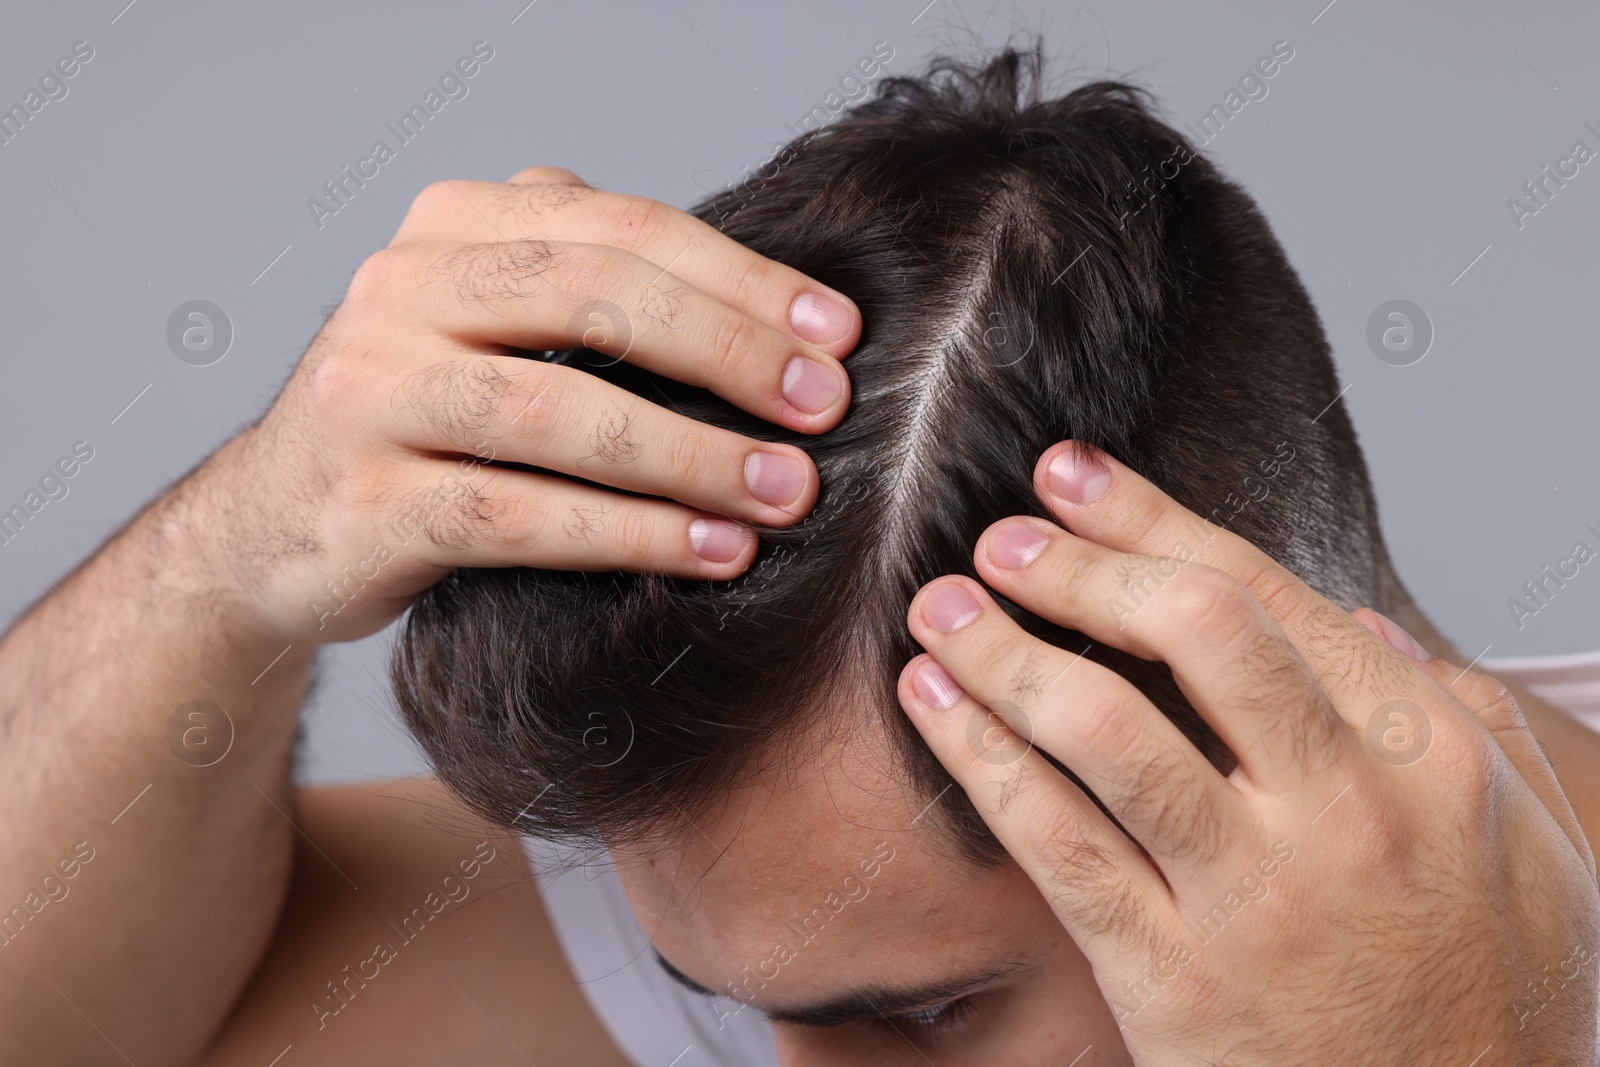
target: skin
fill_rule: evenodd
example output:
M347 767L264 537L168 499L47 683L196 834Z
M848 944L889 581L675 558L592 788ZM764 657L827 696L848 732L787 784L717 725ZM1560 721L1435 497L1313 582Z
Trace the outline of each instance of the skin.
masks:
M293 791L291 750L316 648L378 632L424 589L461 565L633 569L715 579L742 573L755 553L747 521L788 525L814 506L818 475L801 449L767 445L690 421L579 371L517 358L509 352L591 346L714 390L763 418L809 433L835 426L850 400L842 363L861 331L850 301L660 202L594 190L561 168L532 168L508 183L442 182L421 193L389 246L368 259L269 411L151 505L19 620L0 643L0 813L0 901L20 905L81 841L95 854L71 882L71 897L43 906L0 951L0 1062L200 1063L255 976L318 911L299 905L297 842L314 842L332 863L363 846L335 807L391 818L385 805L334 796L328 806ZM837 388L834 400L802 411L785 393L786 368L797 357ZM201 699L225 710L234 735L219 761L185 745L222 734L221 720L192 727L179 707ZM752 455L797 465L778 505L758 498L746 481ZM438 876L396 849L390 876L424 886ZM486 457L582 475L595 485L503 468L480 468ZM366 1056L324 1040L298 1056ZM375 875L353 905L376 918ZM610 301L622 321L596 323L594 300ZM294 993L294 1013L305 1014L319 979ZM451 991L431 971L430 980L429 1005Z
M291 746L316 647L375 633L454 566L529 565L729 577L749 566L752 546L734 537L731 558L698 556L695 524L722 516L777 525L798 520L816 501L816 474L802 454L707 428L508 352L588 344L716 391L765 418L812 433L835 426L850 398L841 363L860 334L860 319L848 301L662 204L590 189L568 171L537 167L506 183L443 182L420 195L392 244L368 261L270 410L139 515L20 620L0 643L0 812L0 894L19 902L82 840L96 850L62 899L37 914L0 952L0 1059L9 1062L228 1064L298 1063L625 1063L580 1000L514 845L426 781L298 790L291 786ZM957 863L887 771L880 742L848 720L818 739L823 758L781 780L758 782L706 826L717 841L733 841L762 893L752 898L690 845L627 859L625 879L642 917L662 916L661 951L693 979L720 986L763 951L772 917L815 904L882 842L895 852L868 886L769 991L775 1006L834 998L840 974L877 986L945 978L946 961L980 964L996 943L1031 969L994 982L988 1041L1027 1039L1015 1063L1095 1039L1091 1056L1113 1056L1110 1009L1094 995L1095 969L1022 862L978 873ZM465 899L448 907L330 1019L318 1012L328 982L372 954L375 943L481 845L492 850ZM225 757L205 767L168 730L178 706L202 698L225 708L234 732ZM868 1055L866 1027L782 1027L786 1062ZM839 397L813 414L783 398L784 367L797 354L838 376ZM778 450L800 461L794 496L775 505L745 485L749 454ZM1572 778L1600 765L1593 738L1573 723L1527 704L1549 726L1557 769ZM488 456L566 472L647 498L474 463ZM841 320L820 334L807 295L842 308ZM686 910L673 894L702 874L708 902ZM879 1059L911 1056L905 1036L883 1031ZM1504 1013L1503 990L1485 989L1459 1001ZM592 317L597 298L624 309L627 328ZM1585 822L1598 809L1575 793Z
M1016 861L986 871L953 856L924 802L899 788L881 735L824 717L812 764L762 773L668 849L623 852L620 870L640 920L680 981L736 998L774 1018L786 1067L816 1064L1156 1064L1317 1062L1467 1063L1491 1047L1499 1063L1577 1062L1593 1055L1595 971L1585 963L1600 914L1592 856L1574 815L1510 694L1494 680L1428 656L1407 633L1370 609L1346 615L1242 540L1219 532L1132 618L1107 610L1129 576L1156 559L1139 552L1194 542L1195 518L1135 475L1110 461L1112 489L1086 507L1053 490L1046 472L1059 447L1040 459L1040 497L1074 532L1026 517L995 524L978 542L974 561L988 585L1031 610L1107 643L1169 663L1197 707L1242 758L1225 777L1116 674L1026 636L970 578L942 578L921 590L907 622L928 652L906 666L902 704ZM1433 726L1429 747L1403 766L1382 758L1365 738L1370 711L1403 695ZM1142 853L1040 754L1053 753L1091 785L1143 847ZM1572 979L1536 1015L1524 985L1550 962ZM1020 530L1040 554L1018 570L995 563ZM950 634L933 604L965 595L971 618ZM1022 698L1011 683L1025 661L1055 681ZM797 924L822 903L834 917L810 931ZM889 853L869 879L860 862ZM1462 965L1439 969L1442 951Z
M656 951L687 979L773 1016L780 1061L788 1067L819 1065L966 1063L1064 1064L1093 1044L1079 1064L1130 1064L1089 965L1018 864L982 870L954 855L944 830L927 817L914 822L927 801L908 794L893 772L884 738L876 728L864 727L813 739L819 756L804 768L765 774L729 796L725 809L695 820L705 835L689 834L678 847L639 853L615 849L618 869L642 928L652 933ZM902 1017L905 1010L935 1006L908 991L1007 968L1015 971L977 984L968 1016L943 1029ZM781 1019L831 1007L840 1024L819 1026ZM822 907L825 921L800 925Z

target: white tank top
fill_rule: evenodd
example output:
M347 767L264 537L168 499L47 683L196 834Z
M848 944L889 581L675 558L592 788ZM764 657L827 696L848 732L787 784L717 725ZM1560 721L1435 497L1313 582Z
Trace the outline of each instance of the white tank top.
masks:
M607 855L525 838L524 842L550 918L574 976L612 1039L638 1067L778 1067L771 1026L758 1010L730 999L709 999L688 991L666 975L650 952L650 937L640 928ZM1484 659L1478 668L1494 677L1524 685L1537 696L1600 732L1600 652L1573 655Z

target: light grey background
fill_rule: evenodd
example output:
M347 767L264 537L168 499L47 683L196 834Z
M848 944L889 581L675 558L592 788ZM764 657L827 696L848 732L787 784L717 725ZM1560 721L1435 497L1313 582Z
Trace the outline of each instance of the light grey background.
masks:
M78 440L89 440L96 456L0 555L0 605L13 617L152 497L264 410L363 257L387 243L415 192L440 177L502 179L533 163L563 164L600 186L685 205L756 166L880 39L894 46L893 72L915 72L929 53L1041 29L1064 76L1120 75L1154 88L1174 121L1197 122L1277 40L1289 41L1295 56L1205 149L1229 173L1252 184L1323 315L1375 478L1388 540L1411 590L1463 649L1497 656L1600 648L1600 560L1588 566L1519 630L1506 601L1600 522L1600 432L1595 425L1600 160L1586 166L1519 228L1506 202L1581 139L1600 152L1600 81L1600 9L1577 0L1531 5L1501 0L1092 3L812 0L805 3L674 1L326 5L307 0L141 0L29 6L10 0L0 41L0 105L9 109L79 39L95 56L0 154L5 371L0 399L0 511L12 505ZM389 708L383 636L330 650L309 713L306 777L321 780L410 772L420 763ZM495 58L336 215L318 229L306 202L369 146L480 38ZM172 309L196 297L219 303L236 329L231 351L211 367L188 366L169 352L164 333ZM1380 362L1365 341L1372 310L1397 297L1422 306L1437 332L1426 359L1405 368Z

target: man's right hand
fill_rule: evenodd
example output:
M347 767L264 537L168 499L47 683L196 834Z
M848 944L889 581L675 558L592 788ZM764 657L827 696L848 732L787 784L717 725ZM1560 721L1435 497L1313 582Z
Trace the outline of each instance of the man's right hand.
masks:
M755 554L750 525L798 521L817 501L817 472L801 449L762 443L690 420L580 370L515 354L584 346L713 392L760 417L802 432L824 432L844 416L850 386L839 360L860 337L860 315L848 301L665 204L591 189L568 171L536 167L507 183L441 182L419 195L392 244L369 259L271 409L150 506L24 615L0 641L0 920L0 1063L195 1063L213 1041L270 947L280 970L308 948L279 926L300 833L290 775L297 720L317 646L371 634L398 616L419 592L458 566L627 569L718 579L741 574ZM362 912L383 902L308 841L307 861L332 878L323 905ZM198 706L207 745L192 748Z
M853 303L797 272L761 257L696 218L658 202L595 190L566 170L538 166L504 184L445 180L422 191L391 244L368 259L272 409L203 470L192 523L207 532L217 584L236 589L250 614L286 641L345 641L371 634L395 618L418 593L457 566L655 571L687 577L730 578L748 567L756 551L749 522L779 527L802 519L818 498L818 474L805 452L701 424L578 369L512 354L584 346L716 394L766 420L809 434L832 428L846 412L851 386L840 360L860 337L860 318ZM553 475L481 464L488 459L523 464L648 496L622 494Z

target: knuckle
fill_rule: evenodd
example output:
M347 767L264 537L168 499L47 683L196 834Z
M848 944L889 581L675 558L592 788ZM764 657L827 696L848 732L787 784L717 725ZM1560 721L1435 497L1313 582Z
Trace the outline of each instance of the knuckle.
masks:
M434 220L461 205L461 196L448 180L438 180L427 185L415 196L407 212L407 222Z
M526 494L506 492L491 499L485 498L485 507L492 510L493 521L482 526L479 533L483 541L497 547L521 552L540 545L546 535L546 528L549 522L549 508L540 506L540 502Z
M1165 523L1167 503L1159 493L1130 493L1129 498L1118 505L1126 510L1119 524L1119 536L1125 544L1139 546L1156 543Z
M332 411L347 410L351 401L363 398L368 391L360 373L359 362L338 347L328 349L307 371L305 381L307 395L313 409Z
M568 184L577 176L565 168L548 165L536 165L520 171L510 179L510 183L523 184Z
M1460 702L1493 729L1526 727L1525 718L1515 697L1507 686L1492 676L1469 670L1465 672L1453 687Z
M960 644L961 654L971 665L977 675L998 682L1006 677L1015 675L1014 665L1023 661L1028 651L1028 645L1018 637L1018 632L1007 627L987 625L981 615L979 620L953 635ZM1023 634L1027 642L1039 642L1035 637Z
M465 302L482 301L492 297L523 299L536 295L547 274L555 270L560 277L567 274L578 250L542 239L524 238L510 241L477 246L461 260L450 265L458 295Z
M614 252L601 245L581 244L574 247L569 255L561 257L557 274L559 286L571 301L577 302L613 298L620 290L625 272Z
M612 243L621 248L635 250L649 247L657 243L668 225L672 209L667 204L650 198L629 196L622 199L611 214L609 236Z
M631 563L644 562L659 554L654 551L659 537L659 528L650 508L635 504L621 505L614 515L610 530L615 547L623 559Z
M568 415L573 408L567 387L557 375L538 375L518 382L507 396L510 431L535 451L547 448L563 438L568 426Z
M1263 556L1234 571L1237 577L1268 613L1277 618L1289 617L1304 592L1304 584L1284 567L1273 560Z
M1092 754L1095 765L1108 768L1122 764L1142 736L1135 717L1131 715L1118 694L1096 687L1086 692L1074 695L1068 703L1063 723L1073 750Z
M1075 550L1072 541L1054 541L1045 556L1051 557L1051 583L1064 603L1084 602L1094 599L1091 595L1093 584L1101 572L1084 553Z
M738 373L748 361L756 339L756 328L753 321L741 315L735 314L721 318L717 325L709 349L713 372L720 379L724 380Z
M732 270L728 279L728 290L730 306L745 309L756 307L762 294L774 291L778 283L773 270L762 260L756 259L748 262L741 262Z
M672 439L668 444L664 460L667 473L674 486L698 486L708 476L708 456L704 442L693 433L683 433Z
M450 550L462 550L491 530L495 515L494 506L481 491L455 476L449 476L432 485L415 490L403 497L396 510L397 521L438 548Z
M1167 594L1167 611L1173 621L1186 630L1218 634L1225 637L1236 635L1253 620L1256 605L1251 594L1242 583L1221 571L1202 566L1185 568Z
M565 262L569 253L565 246L549 241L528 238L508 241L476 243L458 247L434 259L426 269L425 278L441 288L453 290L458 302L467 306L486 303L492 299L521 299L534 296L544 275Z
M1093 846L1101 844L1086 825L1082 813L1059 791L1045 787L1039 771L1019 766L1016 779L1007 784L1008 803L1019 806L1024 846L1034 855L1051 861L1081 852L1087 857L1099 860L1104 858Z
M453 477L445 491L449 500L451 513L455 521L453 525L459 536L459 542L463 547L474 538L492 534L495 530L499 509L495 502L479 487L459 478Z
M1405 884L1414 881L1418 862L1416 834L1382 802L1369 795L1361 795L1356 806L1353 827L1359 836L1364 868L1377 884ZM1455 808L1457 797L1452 795L1446 811Z
M412 267L409 255L394 245L371 253L358 267L352 276L343 302L343 306L363 309L382 305L396 289L411 284L410 278Z
M389 479L394 474L375 463L356 460L345 464L328 482L324 491L327 514L345 517L362 517L375 513L381 514L390 503Z
M1442 724L1435 720L1428 756L1438 759L1444 772L1452 777L1458 790L1480 807L1493 790L1492 771L1501 750L1498 743L1491 734L1468 723L1466 728L1455 726L1447 720Z
M395 387L394 406L420 420L440 438L454 446L474 448L485 442L485 435L495 432L502 419L504 402L517 390L517 381L488 358L438 363L414 372Z

